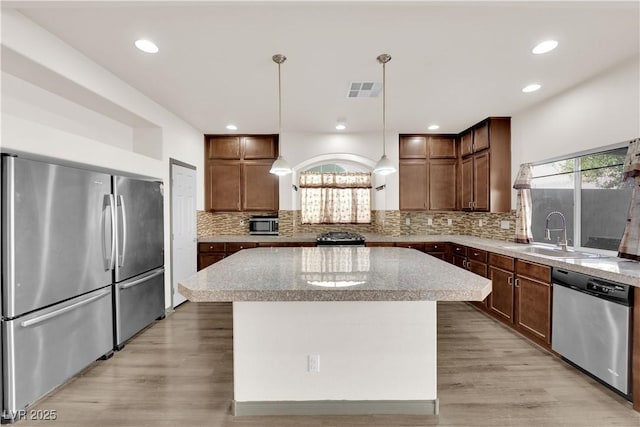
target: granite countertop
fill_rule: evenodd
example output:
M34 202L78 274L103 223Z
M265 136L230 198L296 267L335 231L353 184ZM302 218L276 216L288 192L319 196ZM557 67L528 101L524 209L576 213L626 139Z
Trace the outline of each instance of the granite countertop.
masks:
M421 252L406 248L350 247L299 247L295 248L256 248L242 250L202 270L195 275L179 283L179 291L188 299L195 302L212 301L442 301L482 301L491 291L491 281Z
M616 257L573 259L557 259L536 254L523 252L515 248L525 248L529 245L520 245L515 243L462 235L416 235L395 237L377 234L370 234L364 233L367 242L449 242L492 252L516 258L591 275L602 278L634 286L640 287L640 262ZM306 234L290 237L243 235L238 236L224 235L200 238L198 242L315 242L316 235Z

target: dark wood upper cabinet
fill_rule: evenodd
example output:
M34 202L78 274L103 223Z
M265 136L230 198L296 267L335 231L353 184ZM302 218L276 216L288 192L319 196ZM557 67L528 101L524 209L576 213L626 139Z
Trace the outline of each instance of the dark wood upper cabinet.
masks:
M243 197L242 204L242 210L251 211L261 211L278 210L279 181L277 176L269 173L272 164L272 160L266 161L257 161L245 162L243 165L242 193Z
M460 185L459 189L461 193L461 210L468 210L490 212L509 212L511 208L511 156L510 117L491 117L476 125L461 136L461 155L462 161ZM469 145L465 141L467 135L473 135L470 151L464 147ZM473 187L469 195L469 182L473 182ZM469 162L472 166L470 171Z
M228 161L226 162L211 162L207 165L206 176L207 191L206 192L206 205L208 210L225 211L241 211L241 200L240 196L241 188L241 165L240 161Z
M451 190L456 189L457 165L457 160L453 159L436 159L430 161L428 170L429 174L428 179L429 191L428 189L429 203L429 210L456 210L456 192Z
M278 140L277 135L243 135L239 136L219 135L205 135L205 152L206 156L205 175L205 209L212 211L276 211L280 208L278 195L279 185L277 177L269 173L271 165L278 153Z
M461 134L460 138L461 152L461 156L466 156L473 153L473 132L470 130Z
M474 172L474 193L473 210L480 211L489 211L490 183L490 151L484 151L475 155L473 163Z
M273 136L245 136L243 139L244 154L243 159L273 159L277 157L276 141Z
M473 133L473 151L478 152L487 148L489 148L489 122L487 121L478 127L474 128Z
M401 184L399 190L399 202L401 210L423 210L427 209L428 195L428 168L426 160L406 160L402 159L399 165L399 180Z
M405 159L425 159L427 156L427 136L401 136L399 142L400 140L399 153L400 153L399 157Z
M429 156L430 159L456 159L456 142L455 137L451 136L433 136L429 138L428 146Z
M473 157L467 157L462 159L461 164L461 174L459 191L460 195L460 205L462 210L471 210L473 203L473 190L474 186L473 173Z
M236 136L216 136L207 138L207 159L235 159L239 160L241 157L241 138Z

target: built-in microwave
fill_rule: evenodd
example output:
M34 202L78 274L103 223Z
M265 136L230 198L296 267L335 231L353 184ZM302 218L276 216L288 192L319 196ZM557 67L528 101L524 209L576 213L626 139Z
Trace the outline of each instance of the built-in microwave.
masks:
M249 219L249 230L250 234L259 235L278 235L278 216L254 216Z

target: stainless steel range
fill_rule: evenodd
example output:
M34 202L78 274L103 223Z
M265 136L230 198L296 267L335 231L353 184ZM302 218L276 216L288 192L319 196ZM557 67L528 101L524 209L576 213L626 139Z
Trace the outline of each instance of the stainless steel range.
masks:
M316 246L365 246L365 237L361 234L349 232L328 232L318 235L316 241Z

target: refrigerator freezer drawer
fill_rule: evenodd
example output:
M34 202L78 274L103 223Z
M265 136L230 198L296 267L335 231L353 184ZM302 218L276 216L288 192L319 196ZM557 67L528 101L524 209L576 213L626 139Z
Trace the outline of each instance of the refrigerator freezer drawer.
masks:
M13 419L18 411L64 382L99 358L112 350L112 296L111 285L84 295L10 321L2 321L4 374L3 379L3 419Z
M156 319L163 316L165 308L164 293L164 269L160 268L115 285L115 332L114 347L119 350L126 341L150 324Z

